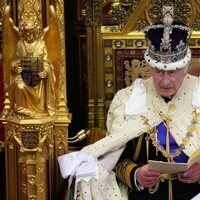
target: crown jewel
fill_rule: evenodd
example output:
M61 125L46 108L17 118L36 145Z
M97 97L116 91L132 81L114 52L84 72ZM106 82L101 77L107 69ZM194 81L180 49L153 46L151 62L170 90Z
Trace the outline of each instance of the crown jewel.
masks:
M145 54L145 58L151 66L151 61L153 61L153 64L157 64L157 63L161 64L168 64L180 61L185 58L188 54L189 49L188 47L188 43L191 33L191 29L187 26L183 24L179 23L173 21L174 9L173 7L169 6L163 6L163 23L151 25L152 26L147 26L144 31L148 44L148 48ZM167 68L167 65L164 66L166 67L160 67L163 68Z

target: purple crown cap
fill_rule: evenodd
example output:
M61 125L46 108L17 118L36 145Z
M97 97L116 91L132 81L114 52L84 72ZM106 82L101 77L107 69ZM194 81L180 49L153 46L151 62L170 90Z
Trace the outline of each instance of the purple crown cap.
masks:
M169 6L164 6L163 9L163 13L164 17L163 19L163 23L156 24L146 27L144 31L148 44L148 49L149 55L153 60L157 60L159 63L162 59L163 62L175 62L184 58L187 54L188 42L191 35L191 30L187 25L179 23L173 21L173 7Z

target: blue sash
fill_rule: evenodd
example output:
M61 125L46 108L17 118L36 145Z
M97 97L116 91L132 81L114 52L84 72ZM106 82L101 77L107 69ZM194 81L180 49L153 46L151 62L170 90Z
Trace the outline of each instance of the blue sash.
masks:
M167 130L165 125L163 122L161 123L156 127L158 131L158 140L160 141L160 145L162 145L166 150L166 138ZM170 151L170 153L174 153L178 147L177 143L176 142L173 137L172 137L170 133L169 135ZM175 162L182 163L186 163L188 160L188 156L183 152L181 152L181 154L173 159Z

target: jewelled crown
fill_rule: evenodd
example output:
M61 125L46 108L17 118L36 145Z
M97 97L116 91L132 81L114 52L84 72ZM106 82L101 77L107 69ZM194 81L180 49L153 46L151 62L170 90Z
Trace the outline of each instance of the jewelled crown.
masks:
M191 59L191 52L188 46L189 39L192 32L190 28L184 24L178 23L173 21L173 15L174 11L173 7L169 6L163 6L163 23L156 24L146 27L144 31L148 43L148 47L145 52L144 57L148 64L152 67L165 70L173 70L186 67Z

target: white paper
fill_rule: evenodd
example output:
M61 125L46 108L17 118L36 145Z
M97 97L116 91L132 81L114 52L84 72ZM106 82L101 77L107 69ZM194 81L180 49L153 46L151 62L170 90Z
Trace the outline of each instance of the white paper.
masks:
M148 163L148 168L151 170L157 171L161 173L177 173L186 171L188 168L187 163L171 163L159 161L151 160L149 160Z
M200 200L200 193L198 194L194 197L190 200Z

